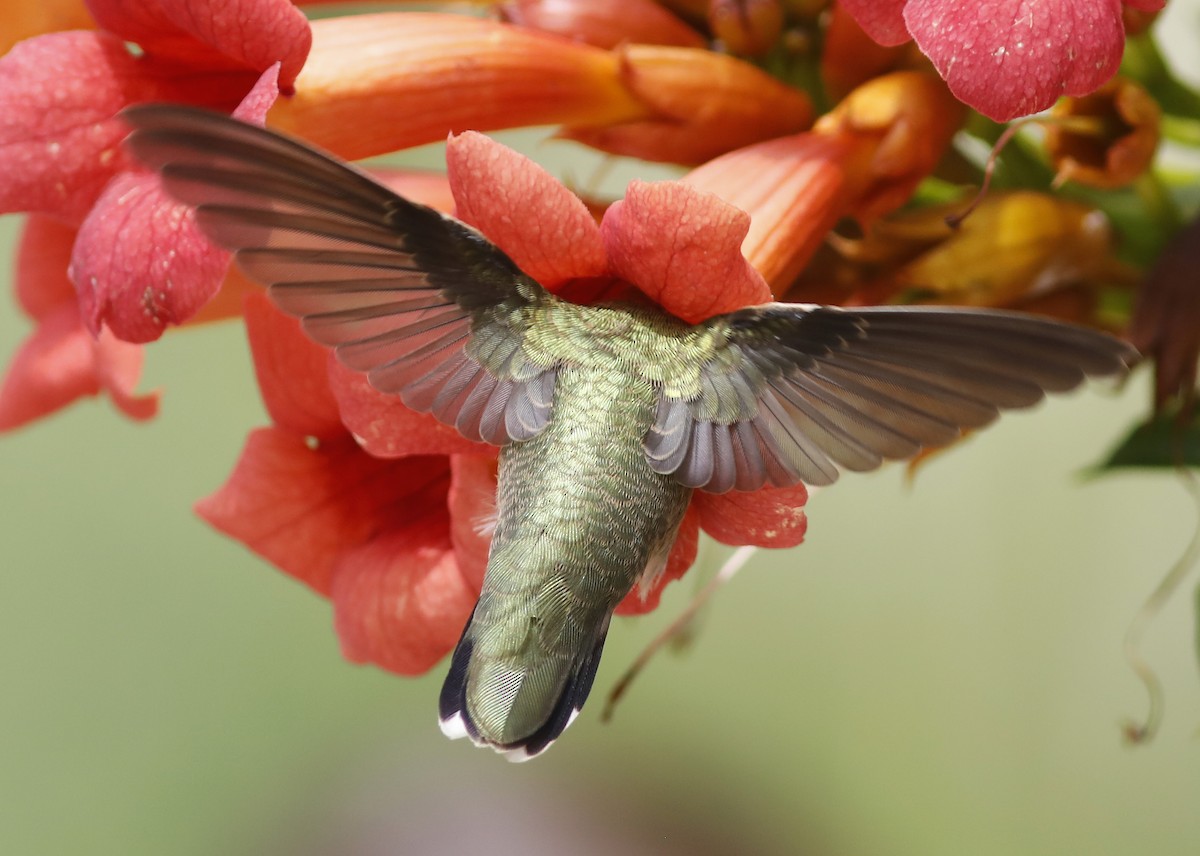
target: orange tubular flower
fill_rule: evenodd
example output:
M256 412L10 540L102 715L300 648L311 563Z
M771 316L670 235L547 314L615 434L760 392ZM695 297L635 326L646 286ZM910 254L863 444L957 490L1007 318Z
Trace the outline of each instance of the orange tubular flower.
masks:
M867 223L905 203L918 183L936 166L961 120L964 111L935 76L914 72L898 72L866 83L819 121L811 132L771 140L731 152L696 169L684 179L686 183L717 194L735 206L754 214L742 251L778 296L785 293L839 219L849 215Z
M816 123L813 132L837 137L848 136L855 140L859 161L849 170L852 201L848 213L865 224L906 203L920 181L929 175L942 157L966 115L965 107L953 97L942 81L933 75L914 71L903 71L876 78L859 87Z
M1117 188L1128 184L1145 172L1152 163L1159 140L1161 111L1157 103L1141 85L1127 78L1117 77L1092 94L1077 98L1062 98L1050 113L1062 123L1046 123L1045 147L1058 172L1058 182L1070 180L1100 188Z
M83 0L41 0L35 3L7 3L0 12L0 55L7 53L16 43L34 36L55 31L93 29L96 25Z
M269 116L267 124L301 136L350 160L444 139L448 130L493 129L526 125L623 121L644 116L646 111L618 80L616 58L609 52L516 27L455 15L408 13L385 13L324 19L313 22L313 46L292 97L279 100Z
M519 27L455 15L390 13L313 21L313 47L291 97L279 99L268 118L268 124L303 137L348 159L359 158L443 139L448 130L484 130L543 124L567 125L569 136L613 153L684 163L697 162L758 140L801 130L812 120L807 97L737 59L695 49L636 45L608 51Z
M562 136L611 153L658 161L696 165L739 147L802 130L812 124L812 106L807 96L748 64L731 57L702 50L630 44L619 50L621 82L648 108L650 118L619 124L568 129Z

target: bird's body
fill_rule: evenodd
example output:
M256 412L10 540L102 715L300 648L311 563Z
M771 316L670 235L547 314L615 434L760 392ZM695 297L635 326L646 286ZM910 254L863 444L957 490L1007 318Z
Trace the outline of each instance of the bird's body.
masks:
M579 306L551 295L486 238L464 224L398 196L361 173L288 138L188 107L147 106L127 110L133 153L161 173L168 190L197 209L197 221L212 239L232 250L243 270L266 285L279 308L302 319L305 330L378 388L458 429L465 437L500 446L496 522L481 595L454 654L439 711L444 731L525 758L552 743L582 706L591 686L613 610L644 575L661 571L693 492L751 491L770 485L829 484L842 468L861 472L955 439L963 429L984 426L1003 408L1030 406L1048 391L1069 391L1088 377L1122 373L1135 356L1130 347L1102 333L1010 312L910 307L841 308L777 303L748 307L689 325L653 307L626 305Z
M655 393L648 381L620 368L618 356L598 353L596 364L561 371L555 391L555 418L536 438L504 447L500 457L497 494L497 517L483 588L451 673L465 657L461 681L448 680L443 698L443 717L452 723L460 710L476 738L498 746L522 745L551 719L561 699L571 700L557 714L568 718L589 690L613 610L643 576L661 571L692 492L670 477L654 472L646 462L640 441L654 418Z

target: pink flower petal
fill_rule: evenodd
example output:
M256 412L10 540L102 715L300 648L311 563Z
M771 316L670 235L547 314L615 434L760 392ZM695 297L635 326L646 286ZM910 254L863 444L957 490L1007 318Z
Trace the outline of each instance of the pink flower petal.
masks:
M102 27L141 47L149 56L212 70L239 69L261 72L277 61L282 61L281 84L289 89L306 58L311 43L310 28L304 15L288 0L114 0L88 0L89 9Z
M699 535L698 516L693 507L689 507L680 527L663 573L650 589L643 592L640 587L635 587L618 606L615 611L617 615L638 615L650 612L658 607L662 593L667 584L681 578L694 562L697 554Z
M264 126L266 114L278 98L280 86L281 63L275 62L265 68L238 105L232 112L232 117L244 122Z
M30 215L26 221L19 244L16 269L16 297L22 308L31 318L38 320L66 305L77 306L75 290L67 274L67 268L76 236L76 230L52 218L40 215Z
M454 647L474 606L477 593L462 579L448 535L445 506L418 516L402 528L387 533L346 554L337 563L332 590L336 628L345 658L353 662L369 662L405 676L426 672Z
M551 290L573 278L602 276L607 270L605 251L595 222L583 202L535 162L483 135L469 131L449 140L446 156L450 184L457 206L457 217L474 226L503 249L524 272Z
M444 504L450 476L444 457L415 457L397 461L381 461L362 452L350 439L310 447L304 437L275 427L251 431L236 466L221 490L195 504L197 514L215 528L238 541L325 596L330 593L334 569L343 554L396 525L400 510L414 505Z
M614 273L634 284L672 314L694 324L713 315L772 300L771 293L765 281L743 256L740 249L750 227L750 216L714 195L677 182L633 182L627 188L625 199L609 206L600 229Z
M19 44L0 60L0 157L5 165L5 180L0 185L0 212L31 211L50 213L76 223L83 217L110 178L129 163L119 144L128 130L113 116L128 103L161 98L162 88L146 75L120 39L103 32L50 33Z
M1040 111L1052 105L1062 95L1086 95L1113 76L1120 62L1124 41L1120 0L1057 0L1051 3L1033 4L1025 0L995 0L989 3L965 3L958 0L909 0L904 11L905 23L920 48L930 58L957 98L999 122Z
M418 413L405 406L398 396L385 394L371 387L364 374L346 368L331 355L328 359L330 384L337 403L342 422L369 454L379 458L394 458L412 455L443 454L470 454L495 455L496 449L485 444L468 441L452 427L438 421L429 413Z
M97 341L85 330L76 305L71 301L43 317L34 333L18 349L0 387L0 431L13 429L50 414L85 396L94 396L107 389L116 405L133 419L150 419L157 411L157 394L136 397L132 392L140 374L142 355L140 347L121 342L106 333Z
M692 503L698 512L700 527L718 542L733 545L751 545L774 548L792 547L802 543L808 521L803 509L807 499L807 491L802 484L786 488L767 488L751 492L735 492L719 495L697 492Z
M849 13L869 36L881 45L890 46L901 44L909 40L910 36L904 18L904 8L908 0L839 0L839 6Z
M70 274L76 284L86 324L95 334L105 325L124 341L149 342L160 337L168 325L182 324L219 291L230 256L210 243L198 230L191 210L168 197L156 175L125 173L114 178L81 226L71 261Z
M482 586L496 515L495 497L497 469L496 460L476 455L455 455L450 458L451 474L451 485L448 497L448 505L451 517L450 532L460 571L470 587L477 595Z
M300 435L329 440L345 437L347 432L340 420L336 401L329 387L328 352L305 335L296 319L287 316L273 306L264 293L248 295L244 302L245 322L259 388L268 413L277 426Z

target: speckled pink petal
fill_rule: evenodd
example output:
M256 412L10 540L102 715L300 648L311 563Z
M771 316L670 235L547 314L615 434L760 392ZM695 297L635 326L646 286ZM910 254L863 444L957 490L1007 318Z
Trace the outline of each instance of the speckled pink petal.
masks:
M642 591L640 586L634 588L617 607L615 611L617 615L635 615L649 613L658 607L663 590L669 583L681 578L694 562L697 554L699 537L698 516L693 507L689 508L680 526L663 573L648 590Z
M904 18L904 8L908 0L839 0L839 6L849 13L872 39L882 45L889 46L901 44L909 40L910 36Z
M457 205L456 216L475 227L503 249L524 272L551 290L571 279L602 276L608 270L605 252L596 223L583 202L535 162L479 133L469 132L450 138L446 153L449 182Z
M262 292L247 296L244 302L246 328L261 396L273 422L279 427L297 434L327 440L346 437L347 432L340 419L336 401L330 389L328 370L328 351L307 337L297 320L282 314Z
M1120 0L1057 0L1035 4L1027 0L992 0L986 3L967 3L956 0L909 0L904 11L905 23L920 48L930 58L954 95L965 103L999 122L1044 110L1062 95L1084 95L1094 90L1116 73L1123 52L1124 36Z
M71 261L70 274L76 285L85 321L94 334L105 326L125 341L145 343L159 338L168 326L180 324L192 317L220 289L230 255L214 246L200 233L191 210L168 197L156 175L123 173L111 182L81 226Z
M624 198L608 208L600 228L614 274L629 281L671 313L688 322L696 323L714 315L772 300L771 293L763 278L742 255L741 247L750 227L750 216L714 195L677 182L631 182Z
M88 0L88 6L102 27L141 47L150 56L216 71L223 69L244 69L260 73L279 60L283 63L279 81L284 88L289 88L303 64L311 44L311 34L307 19L289 0Z
M162 88L145 74L120 39L108 33L76 31L43 35L20 43L0 59L0 159L4 164L4 181L0 183L0 212L28 211L49 213L77 224L113 176L130 162L119 146L128 130L114 115L127 104L161 98Z
M42 318L37 328L16 352L0 386L0 431L11 430L48 415L84 397L107 391L116 406L132 419L150 419L157 411L158 395L154 393L142 396L132 394L141 370L142 348L119 341L107 333L95 340L84 327L75 304L69 301Z
M447 531L445 507L433 510L412 509L403 527L396 528L347 553L337 562L332 589L335 627L345 657L352 662L371 663L397 674L414 675L426 672L454 647L474 606L476 595L460 573Z
M121 340L143 343L158 339L167 327L187 322L219 291L228 266L229 254L213 245L198 229L192 210L168 197L157 174L124 172L113 178L79 228L69 272L77 290L85 322L94 333L107 326ZM277 94L277 68L273 66L263 73L235 113L239 119L260 123Z
M195 504L196 513L216 529L233 538L325 596L330 594L335 566L345 553L396 526L409 504L423 509L434 499L444 505L450 476L445 457L423 457L392 461L379 460L364 453L350 438L311 446L304 436L273 427L252 431L228 480L217 492Z
M809 493L803 484L785 488L766 488L751 492L732 492L720 495L697 492L692 503L699 515L700 527L717 541L731 545L750 545L773 548L792 547L802 543L808 523L803 509Z
M412 455L441 454L481 454L489 457L496 453L495 447L467 440L452 427L436 420L431 414L415 412L404 405L399 396L382 393L370 386L365 375L345 367L330 354L328 358L330 384L337 402L342 422L369 454L381 458L394 458Z

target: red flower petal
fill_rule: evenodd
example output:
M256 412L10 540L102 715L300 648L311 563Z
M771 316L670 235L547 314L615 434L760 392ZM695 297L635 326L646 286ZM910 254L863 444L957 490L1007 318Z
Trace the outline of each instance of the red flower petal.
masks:
M19 244L16 269L16 296L22 308L31 318L38 320L66 305L76 306L75 289L67 275L67 267L76 235L76 230L54 219L39 215L31 215L26 221Z
M123 341L148 342L161 336L167 325L182 324L194 316L221 289L230 255L209 242L196 225L192 209L175 201L163 190L159 176L148 173L121 173L110 182L80 228L71 261L70 276L75 283L86 324L95 333L105 324ZM264 72L233 114L242 120L260 124L277 94L277 68L273 66Z
M454 647L473 608L477 594L462 578L450 542L446 509L441 507L344 555L337 563L332 590L336 630L341 642L343 655L352 662L370 662L398 674L413 675L425 672Z
M904 10L905 21L918 46L930 58L957 98L999 122L1047 109L1060 95L1086 95L1114 75L1122 55L1124 39L1120 0L1058 0L1052 3L1032 4L1025 0L998 0L985 4L960 2L956 0L909 0Z
M481 134L468 132L449 139L446 156L450 184L457 206L457 217L473 225L504 250L524 272L551 290L572 278L599 277L607 271L606 253L594 220L581 200L535 162Z
M497 469L496 460L476 455L453 455L450 460L452 479L448 499L451 518L450 531L460 571L475 593L481 589L496 516L495 496Z
M237 540L320 593L329 595L335 565L343 554L403 521L403 509L444 503L450 475L444 457L414 457L396 461L381 461L363 453L351 439L309 447L304 437L276 428L251 431L235 469L220 490L196 504L195 512L215 528Z
M137 43L147 55L178 63L214 70L234 68L262 72L277 61L282 61L281 84L289 89L304 62L311 44L310 28L304 15L288 0L113 0L88 0L88 6L101 26L128 41Z
M697 554L699 536L698 515L691 505L682 521L664 571L651 588L643 592L639 586L634 588L617 607L615 611L618 615L635 615L648 613L658 607L663 589L671 582L681 578L694 562Z
M21 43L0 60L0 157L5 165L5 180L0 185L0 211L43 211L77 223L96 199L107 181L129 162L119 146L128 129L113 116L133 101L155 100L163 90L143 72L120 39L106 33L76 31L44 35Z
M219 290L230 256L212 245L198 230L191 210L168 197L156 175L125 173L114 178L81 226L69 272L77 287L85 321L94 333L106 325L122 340L144 343L159 338L169 324L181 324L192 316Z
M495 455L495 449L484 444L468 441L452 427L438 421L429 413L418 413L405 406L398 396L385 394L371 387L364 374L348 369L331 356L328 363L331 388L336 399L342 422L367 452L378 458L394 458L412 455L467 453L472 454Z
M904 18L904 8L908 0L839 0L839 6L849 13L869 36L881 45L890 46L901 44L909 40L910 36Z
M625 199L608 207L600 229L614 273L634 284L668 311L688 322L696 323L713 315L772 300L767 283L744 258L740 249L750 227L750 216L713 195L677 182L633 182L627 188Z
M72 301L43 317L38 327L17 351L0 388L0 430L10 430L47 415L85 396L94 396L107 389L117 406L132 419L150 419L157 411L158 395L134 396L132 391L140 374L142 356L141 347L120 342L106 332L97 341L85 330L76 305Z
M329 387L328 352L305 335L296 319L286 316L272 305L264 293L248 295L244 302L245 322L259 388L268 412L276 426L300 435L332 440L344 437L347 431L340 420L336 401Z
M733 545L751 545L774 548L792 547L802 543L807 524L803 507L807 500L807 491L802 484L786 488L768 488L746 493L736 492L720 495L696 492L692 505L698 511L700 527L718 542Z

